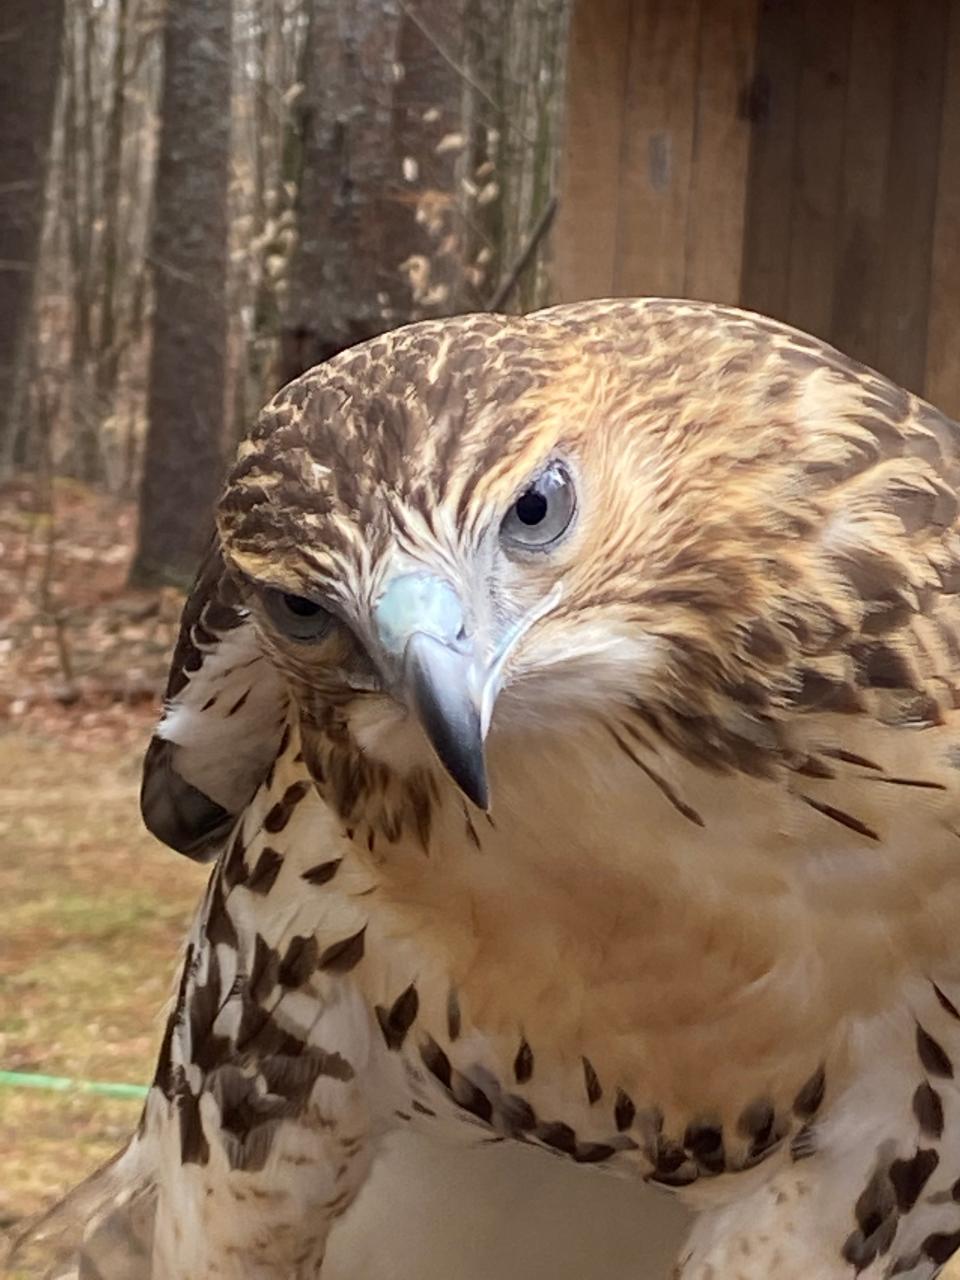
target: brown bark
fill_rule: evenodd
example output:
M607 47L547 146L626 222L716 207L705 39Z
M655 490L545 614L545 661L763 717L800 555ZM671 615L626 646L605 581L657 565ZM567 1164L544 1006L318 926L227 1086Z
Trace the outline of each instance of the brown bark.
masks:
M19 429L12 412L15 378L31 308L43 217L45 178L58 79L63 26L63 0L5 0L0 11L0 170L0 385L0 457L10 460L14 433Z
M467 0L465 64L468 81L464 110L468 125L467 170L479 189L469 227L467 258L486 267L483 281L478 283L488 303L508 285L521 264L505 302L505 309L527 311L545 304L549 297L548 244L541 239L526 263L521 262L543 218L548 217L557 186L571 0ZM483 185L496 191L494 199L484 200Z
M381 200L390 162L385 144L390 118L393 52L398 22L397 5L389 0L311 0L304 89L299 104L301 169L298 198L299 239L291 276L291 291L281 338L281 381L285 382L304 369L385 328L378 296L385 284L381 235Z
M67 15L63 84L62 214L66 243L72 323L69 342L70 383L68 393L70 448L59 466L69 474L93 483L104 475L96 415L91 411L90 378L94 302L97 289L94 256L94 228L98 213L96 173L97 158L93 77L95 22L91 4L75 5Z
M411 320L485 308L503 283L511 284L509 303L529 309L545 298L544 244L531 238L553 201L569 0L312 0L303 94L300 103L302 144L297 207L299 238L291 269L281 337L280 378L284 382L347 346ZM510 279L526 248L529 257Z
M117 325L118 270L120 238L120 181L124 135L126 92L126 73L125 66L128 24L128 0L118 0L112 74L111 100L106 129L103 181L103 198L102 291L96 381L98 408L102 416L107 412L115 390L119 365L120 343Z
M417 9L386 0L312 0L302 99L298 103L301 143L297 215L298 235L281 335L280 378L283 382L350 345L410 320L461 309L462 266L459 252L456 148L436 150L446 135L454 135L460 118L461 81L433 37L459 47L461 0L420 0ZM428 35L417 20L423 13L431 26Z
M169 0L164 37L164 65L154 219L151 251L155 304L148 395L148 424L141 491L139 533L132 578L137 583L187 582L204 547L221 478L226 376L226 284L228 260L228 186L230 126L231 0Z

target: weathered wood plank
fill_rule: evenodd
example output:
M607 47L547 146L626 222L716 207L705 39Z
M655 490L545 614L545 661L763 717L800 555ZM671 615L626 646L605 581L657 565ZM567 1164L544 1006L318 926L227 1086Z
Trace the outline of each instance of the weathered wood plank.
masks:
M618 293L615 270L624 112L630 44L631 0L582 0L574 6L570 39L565 139L558 214L551 236L553 246L552 293L556 301L569 301Z
M877 343L877 368L903 385L918 390L923 387L926 369L926 347L935 206L940 143L945 57L948 33L948 0L899 0L890 156L887 180L887 213L884 242L884 282Z
M755 70L748 102L751 125L751 135L741 289L742 305L779 318L787 319L791 228L794 194L794 170L802 24L801 0L761 0Z
M750 125L745 107L754 67L759 0L707 0L701 8L695 126L686 239L685 269L683 291L686 296L731 303L739 301L750 141Z
M700 0L633 0L620 196L621 213L615 267L618 293L675 295L683 293L688 205L694 132Z
M950 7L942 124L932 260L924 394L947 413L960 419L960 257L960 2L954 0Z
M871 365L877 361L877 339L883 293L886 198L893 109L894 66L897 31L896 3L879 3L875 0L856 0L852 26L844 135L844 166L842 204L837 238L833 312L830 340L845 352Z
M797 93L796 146L793 177L794 191L791 224L786 318L797 327L827 339L832 326L836 249L841 207L844 154L843 124L848 77L852 0L801 0L802 23L800 72ZM875 7L882 8L885 0L879 0Z

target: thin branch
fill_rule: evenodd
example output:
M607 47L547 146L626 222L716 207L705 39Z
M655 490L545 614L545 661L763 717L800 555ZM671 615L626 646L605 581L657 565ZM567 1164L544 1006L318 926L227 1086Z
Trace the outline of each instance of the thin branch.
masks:
M520 252L486 308L490 312L497 312L501 310L514 290L522 273L529 264L539 245L550 228L558 207L558 198L554 195L548 200Z

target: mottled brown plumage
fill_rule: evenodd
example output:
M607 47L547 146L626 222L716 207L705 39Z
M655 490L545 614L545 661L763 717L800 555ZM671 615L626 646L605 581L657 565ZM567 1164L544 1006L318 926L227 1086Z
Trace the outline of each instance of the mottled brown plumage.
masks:
M219 508L219 542L188 606L165 718L144 775L144 816L160 837L194 855L222 846L131 1168L158 1186L155 1275L313 1275L329 1224L357 1193L381 1130L398 1123L508 1137L675 1189L702 1215L677 1269L684 1280L928 1279L960 1241L960 1105L954 1077L960 1058L960 647L959 428L935 409L810 337L728 307L651 299L577 304L522 318L475 316L415 325L343 354L278 393L240 453ZM506 533L524 494L540 503L546 477L573 507L567 525L541 550L526 549ZM234 1201L253 1188L276 1199L260 1233ZM256 1264L230 1269L239 1240Z

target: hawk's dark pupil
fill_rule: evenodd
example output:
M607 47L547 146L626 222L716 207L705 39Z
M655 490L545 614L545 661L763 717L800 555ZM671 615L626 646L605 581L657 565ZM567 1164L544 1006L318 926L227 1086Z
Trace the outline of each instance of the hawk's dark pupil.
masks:
M307 599L290 594L284 594L283 599L285 605L291 613L299 617L312 617L321 611L321 606Z
M546 517L548 505L547 498L535 489L531 489L520 496L515 505L517 517L525 526L536 526Z

